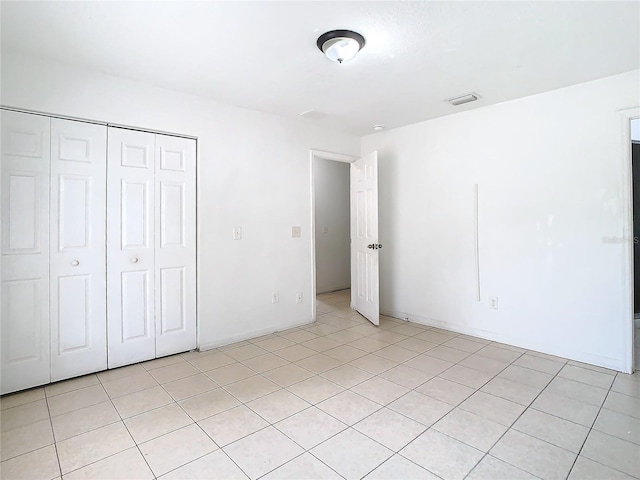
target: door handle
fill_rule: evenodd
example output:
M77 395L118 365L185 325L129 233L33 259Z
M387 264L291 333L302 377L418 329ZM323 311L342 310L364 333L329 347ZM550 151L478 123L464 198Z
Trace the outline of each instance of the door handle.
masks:
M71 263L72 266L78 266L80 262L77 260L73 260Z
M369 249L375 249L375 244L370 244L366 247Z
M138 258L136 257L132 257L131 260L132 263L136 263L138 262Z
M366 248L371 249L380 249L382 248L382 244L370 244L366 246L368 247Z

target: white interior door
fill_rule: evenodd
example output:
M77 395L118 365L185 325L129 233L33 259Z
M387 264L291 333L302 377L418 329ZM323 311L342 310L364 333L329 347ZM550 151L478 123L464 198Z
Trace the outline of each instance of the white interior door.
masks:
M377 152L375 151L351 163L351 236L352 240L351 255L351 284L352 306L375 325L379 325L379 249L383 247L378 242L378 181Z
M156 323L156 356L158 357L194 349L196 345L196 196L196 144L195 140L165 135L156 135L155 204L155 276L156 294L155 301Z
M154 234L155 228L154 197L154 158L155 134L109 127L108 134L107 207L107 303L108 367L112 368L155 358L154 281Z
M106 151L107 131L106 126L67 120L51 119L51 172L50 253L51 381L55 381L107 369L106 319L106 264L105 241L106 201Z
M2 257L1 262L1 393L6 393L50 382L49 314L49 199L50 155L50 121L49 117L2 111L1 158Z

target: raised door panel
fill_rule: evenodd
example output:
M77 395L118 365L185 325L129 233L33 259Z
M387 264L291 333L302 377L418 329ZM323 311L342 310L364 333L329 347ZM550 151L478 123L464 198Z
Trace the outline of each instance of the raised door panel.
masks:
M58 176L56 180L58 202L52 211L57 210L57 218L51 218L57 223L58 233L57 237L58 243L58 252L65 252L90 247L91 223L95 220L92 214L91 209L95 194L94 185L96 178L90 173L83 175L73 175L57 172ZM104 213L100 216L104 217Z
M2 110L1 115L1 197L2 225L1 288L2 302L0 328L2 332L0 361L1 367L0 389L2 394L50 382L49 337L49 218L50 118Z
M49 136L49 125L50 119L46 117L3 110L2 115L2 123L6 128L2 128L2 142L3 154L9 157L20 157L24 159L29 158L33 159L38 163L48 158Z
M4 281L2 287L3 309L2 313L3 317L14 319L19 318L19 322L14 321L7 323L2 332L3 338L7 342L3 350L3 364L15 365L28 362L43 360L42 347L42 329L40 328L41 318L40 306L41 292L45 286L40 278L31 280L24 280Z
M41 173L18 171L6 171L3 176L4 182L3 189L7 194L8 203L6 215L2 215L5 220L3 254L36 254L41 253L42 241L41 217L42 207L42 193L41 188L44 182Z
M176 332L183 332L188 329L186 295L185 275L186 267L173 267L171 268L160 268L160 328L160 335L164 335Z
M129 250L134 251L141 248L147 249L152 247L150 240L150 218L152 215L150 193L153 187L153 183L151 179L145 180L130 180L122 179L120 187L121 222L120 237L120 243L122 250Z
M153 335L151 316L152 311L149 302L151 296L149 276L151 276L147 270L142 269L137 271L133 270L122 272L121 277L122 306L121 319L122 342L125 344L139 340L143 340L147 339Z
M67 356L81 350L85 351L91 348L93 343L91 338L92 330L91 314L94 309L92 303L91 274L79 275L58 276L57 294L58 292L57 303L58 309L55 313L57 324L53 327L58 329L57 336L58 338L56 355ZM65 374L61 371L60 378L66 378Z
M107 130L106 126L68 120L52 119L51 132L51 211L50 234L51 282L51 380L56 381L107 368L106 321L106 259L105 236L106 206L106 154Z
M155 177L156 189L156 200L155 205L156 227L155 243L156 253L156 356L164 356L196 348L196 225L195 221L196 203L196 140L162 135L156 135L156 173Z
M185 242L186 238L187 220L185 200L188 188L185 182L179 182L165 181L160 183L160 248L171 247L186 248L187 246Z
M155 211L154 154L155 134L109 127L108 132L107 227L107 302L108 366L112 368L154 358L156 354L155 338L156 330L154 313L155 303Z

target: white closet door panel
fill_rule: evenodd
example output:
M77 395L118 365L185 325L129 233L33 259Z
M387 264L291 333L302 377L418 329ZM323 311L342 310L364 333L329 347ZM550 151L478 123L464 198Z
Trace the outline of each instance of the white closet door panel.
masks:
M122 303L122 338L124 342L146 339L153 335L152 309L149 300L152 296L150 277L150 272L147 270L140 270L136 271L121 272Z
M1 372L0 389L2 394L50 382L49 337L49 182L50 156L50 118L41 116L25 114L3 110L1 114L2 131L1 136L1 209L2 213L1 298Z
M42 233L39 228L41 196L42 196L41 187L44 181L40 173L19 171L7 172L5 190L10 200L6 217L6 228L5 233L6 237L4 254L37 253L41 252Z
M121 247L125 250L136 250L140 248L150 248L151 243L150 238L151 232L149 231L152 213L151 205L153 200L151 192L153 188L153 183L151 179L122 179L120 186L121 224Z
M107 298L108 366L112 368L154 358L156 354L154 309L155 303L154 247L155 217L153 205L155 198L154 171L155 167L154 156L155 134L109 127L108 132L107 217Z
M106 321L106 259L105 236L106 206L106 152L107 130L105 126L59 119L51 119L51 220L50 224L51 292L51 370L52 382L107 368Z
M4 349L3 365L6 360L9 364L29 360L41 359L41 316L40 312L41 290L46 287L40 278L31 280L24 280L4 281L2 293L3 299L3 317L12 318L20 318L20 322L10 322L3 329L2 334L8 341Z
M156 285L156 356L163 356L194 349L196 345L196 146L195 140L156 134L156 173L155 177L156 187L155 217L156 221L155 249L156 261L155 277Z
M185 284L185 280L186 267L174 267L172 268L160 268L159 274L160 280L160 335L182 332L188 330Z

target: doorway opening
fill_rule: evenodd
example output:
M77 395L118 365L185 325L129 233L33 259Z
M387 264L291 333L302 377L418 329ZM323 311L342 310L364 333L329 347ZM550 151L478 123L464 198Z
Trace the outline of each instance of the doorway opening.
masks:
M632 186L633 239L633 302L634 308L633 343L634 355L633 366L635 370L640 370L640 118L633 118L630 122L631 156Z
M359 158L346 155L321 152L312 150L310 155L311 189L311 207L312 291L314 295L318 293L316 273L319 268L317 260L316 243L317 233L321 236L323 231L330 232L319 224L316 218L316 196L316 190L322 188L315 180L315 174L324 159L333 162L349 163L349 221L350 307L376 326L380 324L379 305L379 250L383 246L378 241L378 161L377 152L373 151ZM329 184L328 197L336 197L335 185ZM316 302L313 302L312 313L313 322L317 319L317 311ZM324 290L333 290L340 287L326 288ZM350 317L353 312L343 312ZM341 266L346 267L346 259Z
M321 314L334 310L343 310L351 307L351 297L350 293L351 281L350 184L350 163L356 159L351 156L326 152L311 151L312 229L312 250L313 254L312 293L316 299L314 303L313 316L314 320Z

